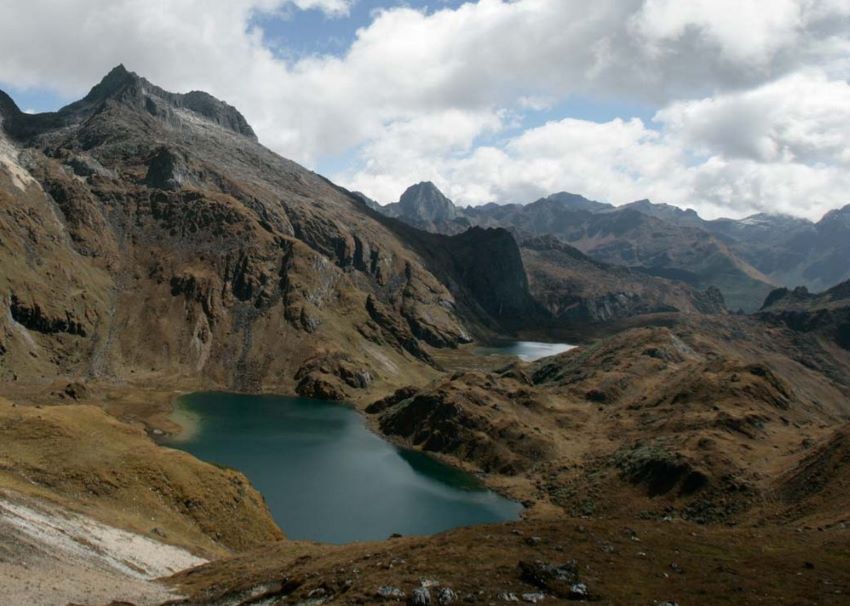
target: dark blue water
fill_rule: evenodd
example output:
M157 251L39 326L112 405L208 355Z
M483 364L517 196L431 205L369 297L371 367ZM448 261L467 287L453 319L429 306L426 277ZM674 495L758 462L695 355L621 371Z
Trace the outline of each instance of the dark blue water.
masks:
M525 361L533 361L545 357L559 354L574 348L575 346L567 344L557 343L550 343L526 341L511 341L491 346L477 348L476 352L481 355L508 355L517 357Z
M241 470L264 496L276 521L289 538L337 543L384 539L395 532L406 535L429 534L460 526L517 519L522 507L486 489L476 478L417 452L399 449L368 430L358 412L343 405L301 398L213 393L198 393L180 398L176 413L178 420L191 429L184 438L173 439L168 445L187 451L204 460Z

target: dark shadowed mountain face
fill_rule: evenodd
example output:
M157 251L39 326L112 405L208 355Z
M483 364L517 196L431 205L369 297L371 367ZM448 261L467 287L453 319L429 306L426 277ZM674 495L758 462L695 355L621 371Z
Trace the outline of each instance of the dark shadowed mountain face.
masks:
M822 293L812 294L804 287L798 287L793 290L784 288L773 291L768 297L758 315L763 319L775 324L781 324L797 332L818 334L832 340L843 349L850 350L850 281L846 281Z
M527 296L522 272L512 274L510 258L503 273L487 275L470 269L478 259L503 256L504 237L473 237L475 245L422 233L372 212L364 201L259 145L249 125L236 109L204 93L172 94L118 66L84 98L53 114L22 114L8 96L0 94L0 200L0 297L8 312L0 315L0 375L4 381L70 374L100 378L186 382L202 376L206 382L232 388L274 388L322 397L352 397L373 383L397 383L431 371L430 347L453 347L468 340L479 325L501 331L498 313ZM473 248L476 256L456 262L448 251Z

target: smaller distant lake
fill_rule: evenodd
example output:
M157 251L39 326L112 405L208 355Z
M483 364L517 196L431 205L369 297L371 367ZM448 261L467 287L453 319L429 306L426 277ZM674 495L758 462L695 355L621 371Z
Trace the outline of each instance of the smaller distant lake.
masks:
M398 448L370 431L357 411L341 404L294 397L216 393L197 393L179 398L174 418L188 429L184 436L169 440L167 445L188 451L202 460L235 468L244 473L265 498L276 521L289 538L336 543L385 539L395 532L407 535L430 534L457 527L517 519L523 507L487 489L478 479L419 452Z
M544 357L555 355L574 349L574 345L559 343L551 343L527 341L509 341L504 343L491 346L477 347L476 352L480 355L505 355L517 357L524 361L534 361Z

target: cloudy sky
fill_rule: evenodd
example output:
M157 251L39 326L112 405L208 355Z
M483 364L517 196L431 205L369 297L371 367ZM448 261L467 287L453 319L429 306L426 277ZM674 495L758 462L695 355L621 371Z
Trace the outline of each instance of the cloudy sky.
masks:
M562 189L617 204L644 198L698 209L704 216L741 216L760 211L784 212L814 218L850 200L850 2L843 0L408 0L4 0L0 9L0 85L27 111L49 111L81 96L118 62L170 91L206 90L240 108L265 145L381 202L393 202L410 183L431 179L459 204L525 202Z

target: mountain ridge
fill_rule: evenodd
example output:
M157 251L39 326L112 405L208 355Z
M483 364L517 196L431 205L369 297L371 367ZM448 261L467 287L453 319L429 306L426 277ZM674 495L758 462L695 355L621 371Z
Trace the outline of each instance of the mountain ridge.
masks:
M164 109L151 101L155 97L167 103L173 109L186 109L203 118L256 141L256 135L241 113L234 107L202 91L192 91L182 94L168 92L125 68L121 63L113 69L81 99L64 106L55 112L29 114L22 112L11 98L4 92L0 90L0 111L5 123L4 129L14 137L26 139L52 129L71 126L89 118L100 110L102 105L110 101L143 101L145 110L153 114Z
M9 136L18 172L28 181L20 187L6 162L0 165L0 196L16 216L0 221L4 275L0 276L0 297L10 312L0 320L0 376L35 382L39 376L82 375L98 381L159 379L170 384L192 384L201 379L236 390L276 389L338 399L363 397L366 392L437 371L428 348L455 347L469 341L476 330L501 330L499 318L492 316L500 295L522 298L524 275L491 275L513 286L484 293L471 282L481 273L464 269L476 259L455 260L446 251L451 245L373 213L354 195L260 145L239 112L203 93L171 94L119 66L110 72L85 98L51 114L24 115L6 102L1 137ZM473 235L475 256L511 254L512 240Z
M766 295L777 285L793 286L800 284L822 290L850 276L850 269L840 261L850 240L850 205L829 212L818 222L780 214L757 213L739 220L724 218L704 221L695 210L641 200L620 206L594 201L576 194L560 192L522 205L516 204L459 207L448 201L452 208L437 222L420 221L418 209L391 205L377 208L430 231L458 233L471 225L500 226L511 230L519 240L551 234L602 261L645 270L652 275L685 281L698 288L719 287L733 309L757 310ZM696 258L688 254L689 249L700 249L704 252ZM659 238L663 239L664 247L658 248ZM677 257L669 254L678 247Z

